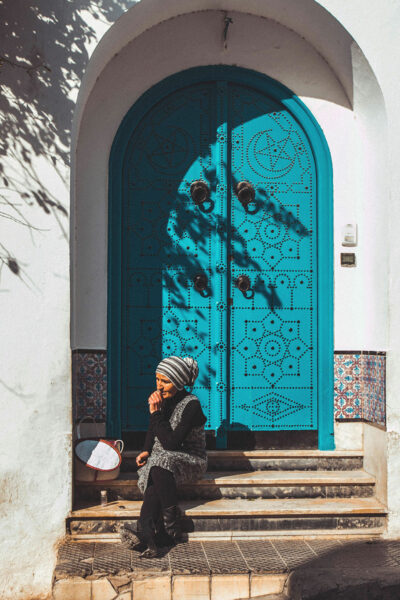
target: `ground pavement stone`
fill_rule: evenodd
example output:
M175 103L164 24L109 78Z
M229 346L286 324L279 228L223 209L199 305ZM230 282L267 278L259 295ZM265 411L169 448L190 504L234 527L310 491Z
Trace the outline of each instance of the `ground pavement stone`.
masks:
M60 548L55 572L53 594L54 600L127 600L154 597L158 600L179 600L202 599L235 600L237 591L241 598L252 598L284 592L290 600L400 600L400 540L332 538L326 539L272 539L266 540L244 540L220 542L185 542L171 549L165 548L159 558L148 560L141 558L137 552L127 550L118 543L80 543L67 540ZM225 578L232 580L230 587L224 585Z
M105 579L101 579L92 581L92 596L91 600L114 600L118 594L110 582L106 577Z
M239 574L235 573L230 575L224 574L216 574L211 576L211 600L236 600L239 598L244 598L248 597L250 593L249 578L249 574Z

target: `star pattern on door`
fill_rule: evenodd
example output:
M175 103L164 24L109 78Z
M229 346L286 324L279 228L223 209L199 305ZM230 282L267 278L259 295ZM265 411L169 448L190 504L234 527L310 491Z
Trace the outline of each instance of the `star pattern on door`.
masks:
M259 165L263 168L273 172L287 172L292 166L296 156L292 151L290 133L281 139L277 140L269 133L273 130L270 129L259 133L257 138L254 143L254 155Z
M156 132L154 132L151 146L151 150L148 155L149 161L153 163L157 167L166 170L174 169L183 163L187 155L190 144L189 137L186 131L179 128L171 129L170 135L166 136L163 136Z
M309 351L309 347L300 337L300 325L299 321L285 320L274 313L270 312L265 318L259 321L253 320L246 320L244 324L244 335L235 350L244 358L244 373L246 377L262 375L272 386L276 385L283 376L300 376L300 359Z
M206 351L206 346L204 342L204 336L199 330L197 318L182 320L173 311L164 313L164 328L161 332L157 322L153 320L141 319L140 326L140 335L130 344L130 348L137 354L141 373L146 373L148 369L154 369L154 357L159 355L159 347L162 346L162 353L164 356L175 355L184 355L189 354L197 359Z
M265 207L263 218L255 222L247 213L237 225L233 245L238 253L241 246L246 248L246 255L262 270L274 270L283 261L288 260L295 261L299 260L301 242L303 238L308 237L309 233L305 227L299 225L300 221L298 217L298 206L287 206L282 212L271 215ZM292 225L285 224L285 220L292 221Z

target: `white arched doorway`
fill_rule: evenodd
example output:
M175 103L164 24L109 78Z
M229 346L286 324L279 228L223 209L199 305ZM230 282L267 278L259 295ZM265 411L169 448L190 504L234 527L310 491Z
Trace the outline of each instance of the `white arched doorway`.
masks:
M79 96L75 124L73 175L73 227L74 235L72 253L73 277L72 346L74 351L87 350L104 362L107 345L107 167L112 141L124 115L132 104L150 87L166 77L187 68L215 64L236 65L261 72L276 79L294 91L313 113L323 130L332 155L334 180L335 232L335 349L350 354L355 347L365 352L386 349L387 314L386 297L387 276L381 265L385 263L387 250L382 241L385 235L387 181L385 177L385 112L379 87L365 57L344 27L328 12L317 3L287 2L288 12L262 2L254 2L246 6L247 14L241 13L238 3L230 2L216 10L212 1L200 11L197 2L159 4L149 0L134 7L110 30L94 54ZM341 269L339 263L341 227L345 222L357 222L364 235L360 239L359 249L362 254L356 270ZM232 21L224 40L226 9ZM353 429L349 437L359 436L360 429ZM105 394L101 400L105 413ZM193 44L194 32L200 33Z

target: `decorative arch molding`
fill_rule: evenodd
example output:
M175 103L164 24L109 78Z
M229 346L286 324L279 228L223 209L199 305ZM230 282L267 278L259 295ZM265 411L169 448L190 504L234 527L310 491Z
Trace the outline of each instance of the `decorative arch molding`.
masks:
M86 102L103 69L122 48L149 29L167 20L194 12L211 10L223 13L227 11L243 12L277 22L304 37L321 55L336 74L350 100L353 95L353 71L351 48L356 43L367 63L368 59L362 42L352 37L350 27L340 22L339 17L316 0L276 0L270 3L263 0L246 0L246 11L243 11L243 0L171 0L167 3L163 0L142 0L137 2L106 32L95 49L87 66L81 85L75 112L73 137L76 138Z

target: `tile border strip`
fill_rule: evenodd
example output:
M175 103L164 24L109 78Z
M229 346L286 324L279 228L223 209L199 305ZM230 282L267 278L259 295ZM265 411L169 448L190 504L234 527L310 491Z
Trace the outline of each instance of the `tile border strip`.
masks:
M334 408L335 420L341 422L365 422L386 429L386 351L347 351L334 350ZM90 415L98 422L105 422L107 414L107 350L75 349L72 353L73 407L74 422L80 420L83 416Z
M93 417L98 422L106 422L107 400L107 350L80 349L72 351L72 375L73 389L72 393L73 401L73 419L75 423L83 417L88 415Z
M386 429L386 351L363 351L358 352L350 351L335 351L334 362L334 404L335 420L340 422L359 421L369 423L383 429Z

